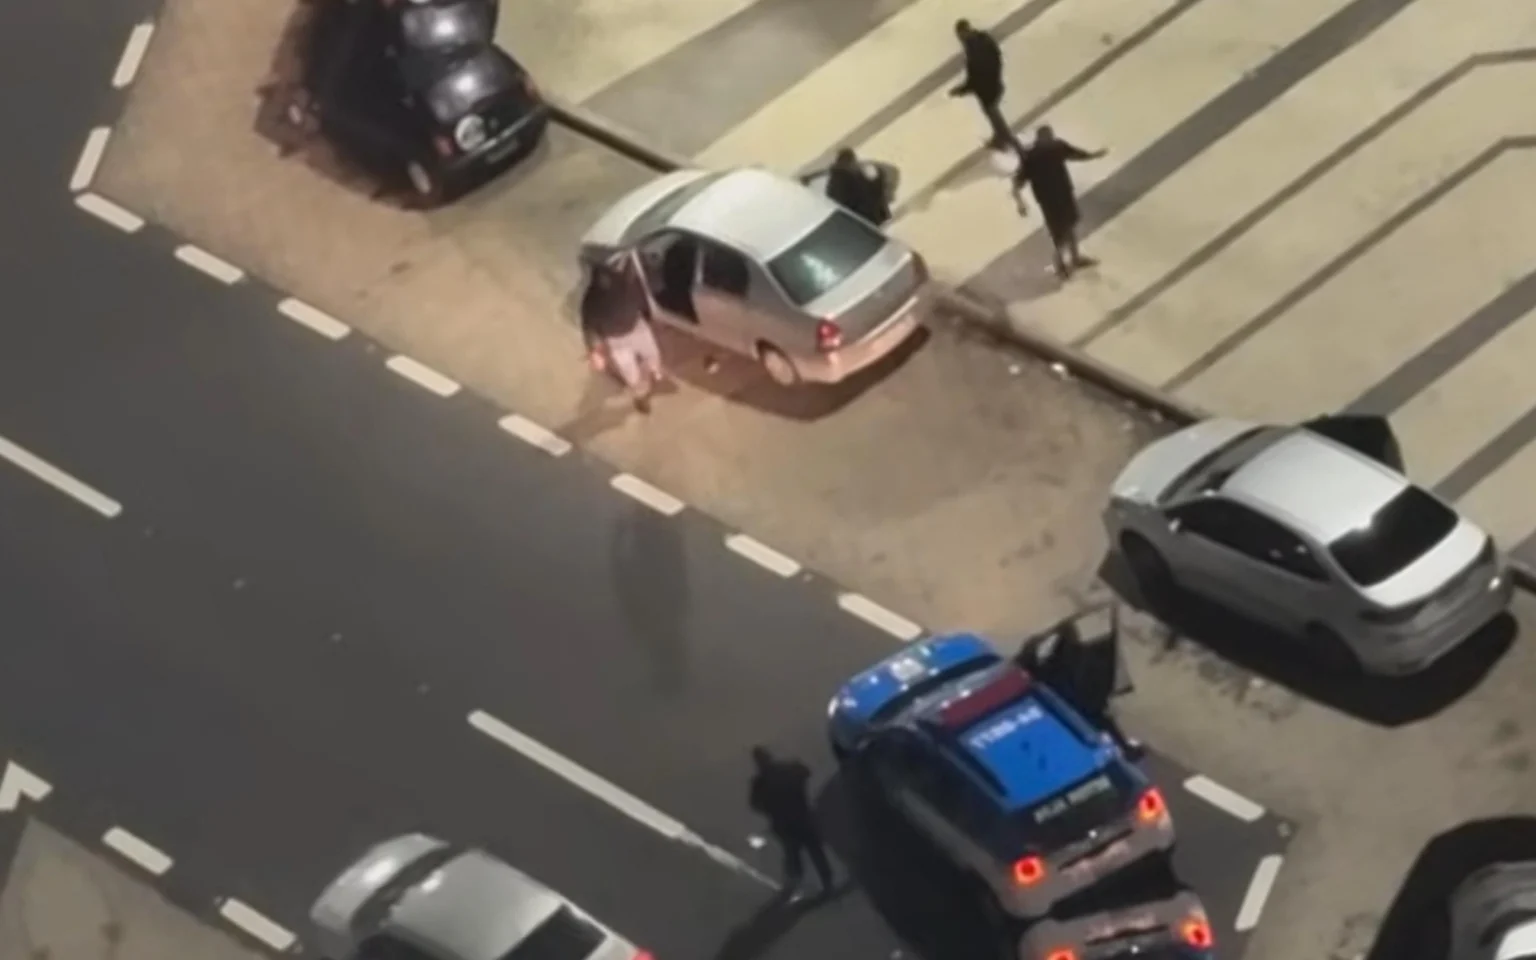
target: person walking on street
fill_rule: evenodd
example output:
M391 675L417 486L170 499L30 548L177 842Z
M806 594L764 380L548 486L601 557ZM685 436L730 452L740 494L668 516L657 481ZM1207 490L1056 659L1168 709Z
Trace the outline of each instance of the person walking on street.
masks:
M580 305L582 329L589 362L596 371L613 371L628 390L638 411L649 414L651 397L658 386L670 380L663 367L660 349L649 319L650 308L645 292L628 258L621 256L592 267L590 280Z
M765 746L754 746L751 753L755 769L749 792L749 807L767 820L769 831L781 846L784 858L784 892L794 898L804 877L804 861L808 858L817 874L824 896L832 892L834 880L832 868L809 801L810 769L798 760L775 758Z
M976 28L966 19L956 21L954 29L963 51L965 75L961 83L949 91L952 97L971 96L975 98L991 130L988 148L995 151L1018 143L1001 111L1001 102L1004 92L1002 53L997 41L987 32Z
M1031 145L1021 149L1020 162L1013 180L1013 194L1021 215L1028 214L1021 193L1027 184L1040 210L1053 245L1055 272L1064 280L1078 267L1093 265L1093 261L1082 256L1077 235L1080 213L1068 163L1102 158L1107 150L1087 151L1056 137L1051 126L1040 126Z
M831 199L875 226L884 226L892 217L890 200L895 189L890 181L894 176L894 168L887 169L884 165L867 163L859 158L853 149L845 147L838 150L834 162L826 172L826 194Z

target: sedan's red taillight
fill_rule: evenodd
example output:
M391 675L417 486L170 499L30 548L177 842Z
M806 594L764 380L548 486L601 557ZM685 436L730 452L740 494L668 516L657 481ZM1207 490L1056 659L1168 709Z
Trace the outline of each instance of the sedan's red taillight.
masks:
M824 320L817 324L816 333L817 348L822 352L833 352L843 345L842 332L838 326L830 321Z
M655 960L651 952L644 950L639 950L633 956L632 960Z
M443 136L435 136L433 140L434 145L439 155L445 158L450 158L454 155L455 149L454 143L450 138Z

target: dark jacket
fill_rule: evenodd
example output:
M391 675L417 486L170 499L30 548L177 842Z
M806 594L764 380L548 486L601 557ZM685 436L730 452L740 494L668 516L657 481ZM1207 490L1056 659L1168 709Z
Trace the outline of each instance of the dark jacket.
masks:
M648 307L644 291L631 270L620 270L604 265L596 266L581 299L580 316L583 335L589 349L608 339L628 334L647 315ZM609 282L602 282L602 277L607 277Z
M829 198L876 226L882 226L892 218L885 178L877 169L872 171L866 163L850 166L834 165L829 171L825 193Z
M767 819L771 831L777 835L799 836L815 832L815 822L809 799L810 770L804 763L793 760L776 760L767 766L758 769L750 785L748 801L750 808Z
M1067 163L1092 159L1092 154L1063 140L1056 139L1045 143L1035 143L1022 152L1019 166L1014 176L1015 188L1021 188L1026 182L1047 220L1058 219L1075 224L1078 216L1075 189Z
M1020 666L1062 697L1090 722L1100 722L1108 713L1111 699L1123 689L1117 636L1113 634L1101 637L1084 637L1069 619L1051 631L1028 640L1016 660Z
M985 100L1000 98L1003 92L1002 52L996 40L984 31L976 30L965 36L962 41L965 69L965 78L961 90Z

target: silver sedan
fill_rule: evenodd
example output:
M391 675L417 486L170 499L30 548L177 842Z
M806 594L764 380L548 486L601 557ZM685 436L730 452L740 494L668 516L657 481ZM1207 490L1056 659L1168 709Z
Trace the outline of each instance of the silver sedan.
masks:
M311 918L318 929L322 954L332 960L549 960L649 960L651 956L620 937L550 889L483 851L455 846L422 834L397 837L372 848L324 891L312 909Z
M1472 874L1457 887L1450 901L1451 947L1448 960L1536 960L1536 862L1495 863Z
M1126 466L1114 484L1104 520L1111 540L1150 599L1177 586L1299 639L1341 667L1393 676L1420 672L1507 609L1513 589L1504 562L1488 534L1449 505L1387 465L1312 429L1213 419L1189 427L1148 445Z
M781 385L840 382L894 351L919 330L928 300L929 272L920 255L809 187L761 169L749 168L718 172L686 170L666 175L620 199L584 236L579 254L584 268L620 255L634 257L658 321L723 350L755 360Z

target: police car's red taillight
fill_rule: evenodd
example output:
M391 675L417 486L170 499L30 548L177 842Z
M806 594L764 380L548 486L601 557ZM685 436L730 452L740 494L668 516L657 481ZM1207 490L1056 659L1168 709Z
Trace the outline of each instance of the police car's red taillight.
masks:
M1202 917L1196 916L1188 919L1181 928L1181 934L1184 941L1189 945L1197 949L1209 949L1213 944L1213 936L1209 923Z
M1046 955L1046 960L1077 960L1077 955L1075 951L1069 948L1060 948Z
M1013 866L1013 877L1016 883L1021 886L1030 886L1040 881L1045 876L1046 868L1043 860L1037 856L1026 856L1016 861Z
M1139 798L1137 807L1139 818L1144 822L1154 822L1162 819L1167 816L1167 809L1162 795L1159 789L1153 787L1146 790Z

